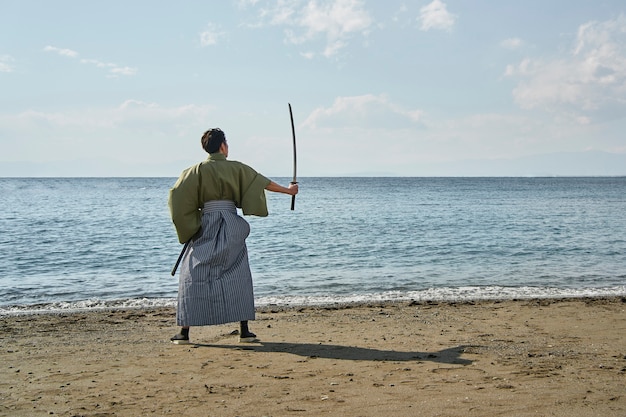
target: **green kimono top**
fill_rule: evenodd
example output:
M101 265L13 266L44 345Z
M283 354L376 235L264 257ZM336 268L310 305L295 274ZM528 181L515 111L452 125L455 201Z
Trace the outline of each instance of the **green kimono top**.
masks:
M236 207L240 208L245 215L267 216L268 212L264 188L271 183L270 179L258 173L252 168L240 162L226 160L225 154L213 153L206 160L183 171L176 183L170 190L168 203L172 220L175 226L180 243L185 243L201 229L201 210L205 202L213 200L226 200L233 201Z

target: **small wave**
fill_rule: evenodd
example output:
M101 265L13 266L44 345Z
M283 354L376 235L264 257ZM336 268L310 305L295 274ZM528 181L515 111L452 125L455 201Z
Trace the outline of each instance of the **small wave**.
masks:
M431 288L423 290L398 292L394 291L377 293L343 295L323 294L307 296L270 296L257 298L255 302L258 307L272 306L274 305L288 307L384 302L423 301L455 302L489 300L540 299L611 297L626 296L626 286L620 286L601 288L566 288L534 287L530 286L518 287L490 286L485 287L470 286L462 287ZM17 305L0 307L0 315L51 314L106 310L176 307L176 298L132 298L130 299L108 300L92 299L74 302L59 302L28 305Z
M373 294L358 294L342 296L331 295L305 296L280 296L264 297L256 301L258 305L272 305L289 306L312 305L345 304L375 302L422 301L458 301L501 300L548 298L573 298L626 296L626 286L620 286L604 288L581 288L575 289L539 287L512 287L494 286L484 287L472 286L470 287L460 287L432 288L416 291L394 292L385 292Z
M65 313L88 311L126 309L174 307L177 301L173 298L129 298L131 299L107 300L93 299L71 302L60 302L46 303L27 305L20 305L4 306L0 307L0 315L46 314Z

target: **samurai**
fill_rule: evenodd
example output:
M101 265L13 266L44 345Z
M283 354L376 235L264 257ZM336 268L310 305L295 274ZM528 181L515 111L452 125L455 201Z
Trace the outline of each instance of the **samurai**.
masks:
M189 344L189 327L223 324L233 322L240 322L239 342L257 342L256 335L249 330L248 322L255 319L254 293L246 243L250 230L249 223L237 213L239 208L244 215L268 216L265 190L295 196L298 192L298 183L290 183L286 188L259 173L244 163L228 160L229 146L224 132L218 128L206 130L201 139L201 145L208 154L207 159L184 170L169 192L168 204L172 220L180 243L188 243L180 264L179 284L177 301L176 320L181 331L170 339L174 344Z

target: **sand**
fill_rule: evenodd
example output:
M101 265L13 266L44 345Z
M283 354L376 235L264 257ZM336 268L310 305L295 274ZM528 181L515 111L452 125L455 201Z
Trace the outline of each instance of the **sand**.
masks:
M626 416L626 298L588 299L399 303L295 308L261 307L251 328L263 341L242 345L235 334L237 324L191 328L192 345L173 345L168 340L176 331L173 309L121 310L0 317L1 334L0 415L5 416L379 416Z

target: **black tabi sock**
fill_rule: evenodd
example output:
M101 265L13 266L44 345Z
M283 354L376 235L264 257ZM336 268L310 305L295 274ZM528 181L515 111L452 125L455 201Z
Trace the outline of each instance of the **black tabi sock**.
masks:
M240 334L245 334L249 333L248 322L249 321L241 321L240 324Z

